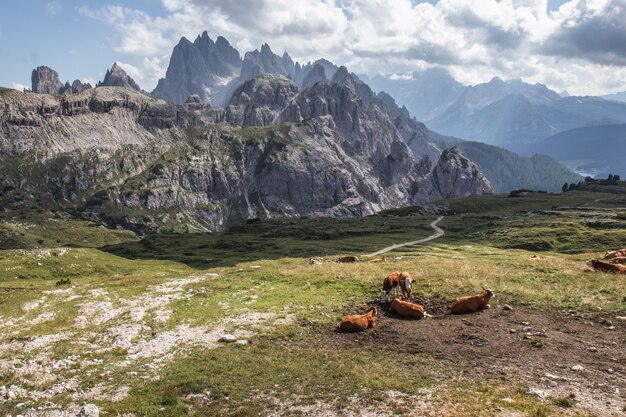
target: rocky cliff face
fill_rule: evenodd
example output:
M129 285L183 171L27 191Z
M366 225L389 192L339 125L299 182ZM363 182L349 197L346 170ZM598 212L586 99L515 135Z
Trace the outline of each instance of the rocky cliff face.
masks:
M46 66L40 66L32 71L31 79L32 83L32 91L36 93L51 94L56 94L63 88L63 84L60 82L58 73L54 70Z
M225 119L230 123L241 126L268 126L276 123L278 116L282 111L298 93L298 86L292 81L283 76L271 75L263 75L248 81L236 90L232 97L229 105L226 110Z
M35 93L50 94L75 94L93 87L88 83L83 84L80 80L76 80L71 84L67 81L65 85L60 82L58 73L54 70L45 66L40 66L33 70L31 78L32 83L32 87L31 91Z
M305 89L314 85L319 82L329 82L326 76L324 67L322 65L316 64L306 75L302 81L301 84L302 89Z
M103 81L97 84L98 87L119 87L130 88L136 91L142 92L142 90L136 82L116 63L114 63L109 71L107 70Z
M183 37L173 51L165 78L161 79L152 94L178 104L184 103L187 98L194 94L198 95L203 102L207 103L212 102L214 98L228 83L239 75L242 63L239 52L229 44L227 40L221 36L214 42L205 31L193 43Z
M198 97L190 97L183 106L142 95L132 89L115 87L98 88L67 96L58 96L10 92L0 96L0 104L4 109L0 121L0 189L5 190L0 199L3 207L31 206L35 200L45 201L59 209L71 208L111 226L121 226L142 231L167 230L216 230L249 218L282 215L337 216L362 216L387 208L428 201L445 196L459 196L491 190L478 167L455 150L444 154L435 166L427 157L417 161L388 115L372 102L368 103L349 86L320 82L302 91L286 76L265 76L254 78L239 88L226 109L211 109Z
M459 148L454 147L443 152L439 160L432 173L432 177L433 189L440 198L459 197L466 197L472 195L493 192L491 184L484 176L479 166L465 157Z

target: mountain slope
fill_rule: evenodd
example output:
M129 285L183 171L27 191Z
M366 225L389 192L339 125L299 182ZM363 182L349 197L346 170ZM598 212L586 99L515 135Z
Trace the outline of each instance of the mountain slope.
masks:
M214 110L194 99L183 105L173 105L126 88L103 87L64 97L4 91L0 103L5 110L0 119L0 185L3 208L14 208L46 205L50 208L76 211L106 224L143 231L166 230L216 230L250 218L281 215L336 216L363 216L387 208L428 201L446 196L460 196L491 191L491 187L478 168L459 152L450 152L440 158L434 166L417 162L388 116L373 105L367 104L352 90L344 86L319 83L299 93L293 82L281 76L261 76L239 89L227 109Z
M505 81L495 78L488 83L467 87L455 103L444 112L426 123L433 129L444 134L506 147L512 150L532 151L527 145L538 143L543 139L562 131L609 119L626 124L626 103L605 100L597 97L562 97L540 84L531 85L518 80Z
M547 155L534 155L530 157L522 157L512 152L499 147L478 142L464 141L456 144L463 152L468 157L480 165L485 175L490 181L495 191L499 193L509 192L516 189L523 189L540 190L552 192L559 192L564 183L576 183L583 179Z
M582 174L601 177L605 177L609 174L618 174L626 178L626 165L623 158L626 153L626 124L610 125L588 126L561 132L546 139L532 148L559 159Z
M165 77L159 81L152 95L163 98L177 104L182 104L191 95L198 95L202 101L208 103L231 80L237 77L241 69L242 62L238 51L230 45L225 38L219 36L214 43L205 30L193 43L183 37L174 48Z
M419 120L430 120L442 113L459 98L465 87L449 75L448 71L438 68L434 68L418 72L414 72L407 78L397 78L393 79L380 75L370 78L362 77L374 90L387 92L396 99L399 104L405 106L411 114Z

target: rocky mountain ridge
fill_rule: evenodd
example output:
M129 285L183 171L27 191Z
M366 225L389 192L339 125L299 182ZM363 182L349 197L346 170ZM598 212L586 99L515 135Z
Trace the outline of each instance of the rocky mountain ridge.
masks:
M109 71L108 69L103 80L103 81L97 84L97 87L123 87L132 89L146 94L132 78L116 63L114 63Z
M50 94L74 94L93 87L88 83L83 83L79 80L74 80L71 85L68 80L64 85L60 80L58 73L54 70L46 66L40 66L32 71L31 78L32 87L31 91L35 93Z
M387 208L423 202L452 195L458 196L491 191L489 181L458 152L448 152L433 165L429 160L417 161L386 114L377 107L367 103L350 88L336 84L319 83L301 92L293 81L281 76L260 76L238 90L227 109L212 109L196 97L181 106L148 97L128 88L102 87L64 97L13 92L0 96L4 109L0 140L1 176L5 207L19 207L32 199L51 202L58 208L77 210L110 226L119 226L142 231L165 230L217 230L250 218L281 215L338 216L362 216Z

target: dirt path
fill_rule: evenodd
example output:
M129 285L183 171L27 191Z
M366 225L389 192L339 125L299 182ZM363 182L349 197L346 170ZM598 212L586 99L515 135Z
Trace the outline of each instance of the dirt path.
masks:
M435 233L423 239L415 241L406 242L398 244L394 244L390 246L384 248L376 252L370 254L364 255L370 257L377 256L396 249L407 246L411 246L433 240L439 238L445 234L444 230L437 226L437 225L445 216L440 216L430 224L430 227L434 229Z

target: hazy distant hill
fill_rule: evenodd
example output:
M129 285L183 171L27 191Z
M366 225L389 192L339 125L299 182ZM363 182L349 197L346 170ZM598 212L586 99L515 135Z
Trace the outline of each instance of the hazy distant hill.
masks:
M601 97L608 100L612 100L626 102L626 91L622 92L603 96Z
M617 174L626 178L626 164L623 159L626 154L626 124L613 124L611 125L587 126L565 131L552 136L533 147L533 151L541 152L567 162L569 166L593 176L606 177L607 174ZM472 158L471 153L467 156Z
M488 83L468 87L452 106L443 113L427 122L428 126L440 133L502 146L515 150L521 150L525 145L538 142L559 132L609 120L620 123L626 123L626 103L606 100L598 97L563 97L541 84L528 84L519 80L505 81L495 77Z
M444 69L435 68L419 72L414 72L407 78L391 78L380 75L371 78L361 75L359 76L371 86L375 91L385 91L394 97L398 104L405 106L416 119L422 121L431 119L443 112L463 93L465 86L458 82Z
M583 178L547 155L534 155L530 157L522 157L515 153L499 147L478 142L467 141L456 143L458 147L472 160L479 164L485 174L490 180L495 191L500 193L518 189L529 189L559 192L564 182L575 183Z

